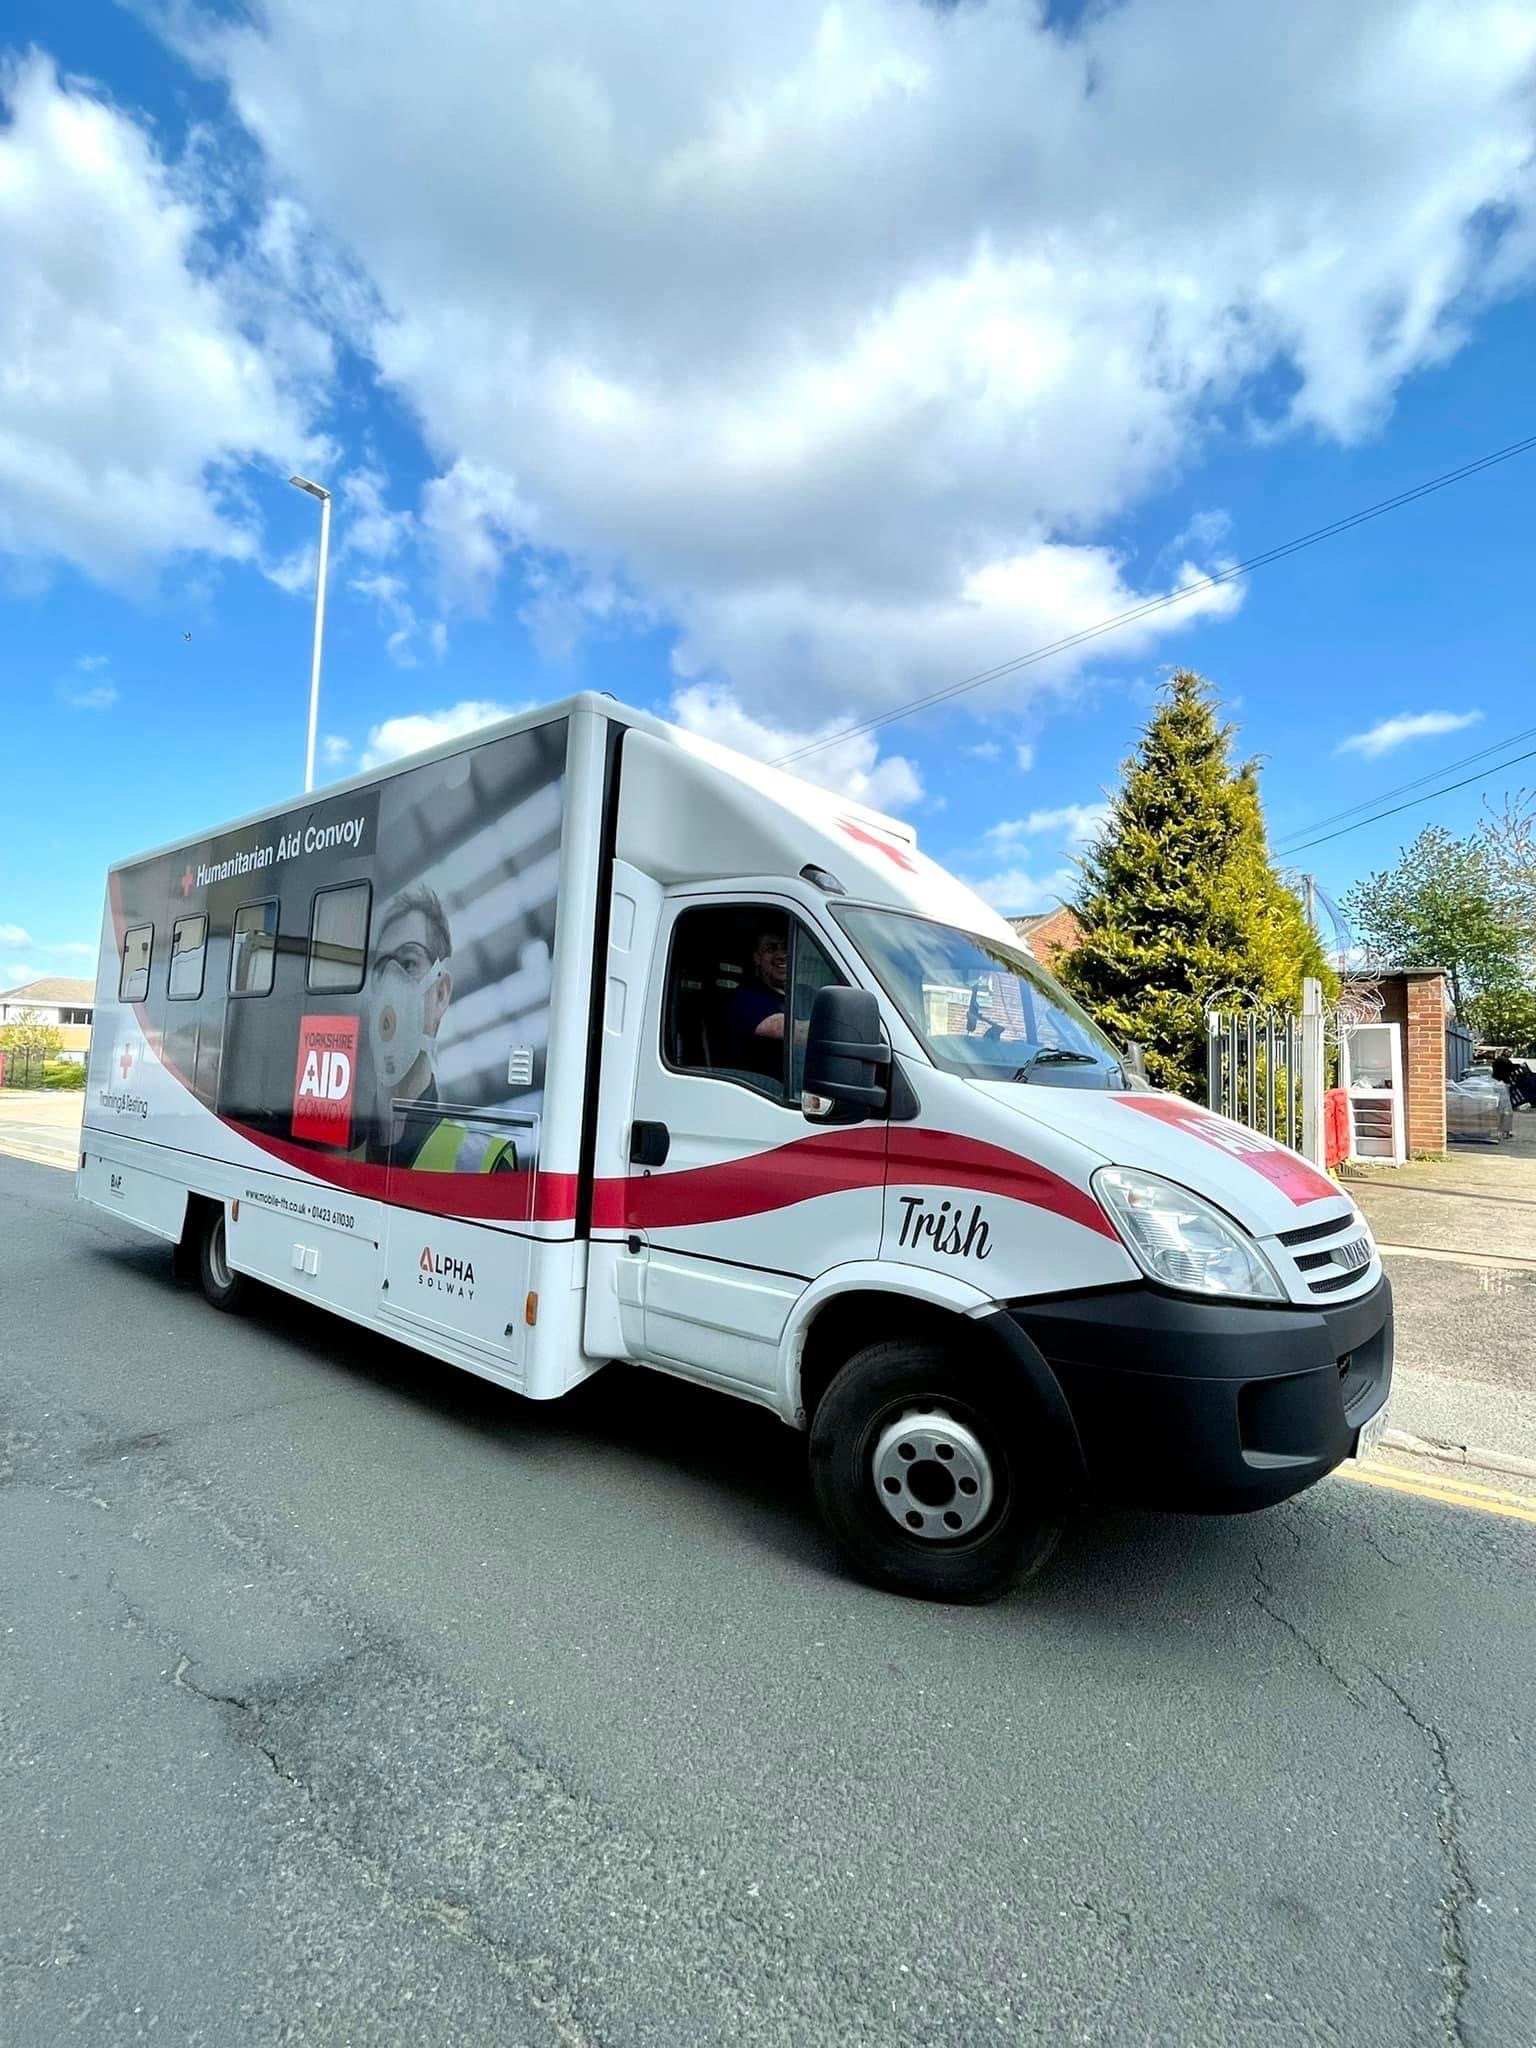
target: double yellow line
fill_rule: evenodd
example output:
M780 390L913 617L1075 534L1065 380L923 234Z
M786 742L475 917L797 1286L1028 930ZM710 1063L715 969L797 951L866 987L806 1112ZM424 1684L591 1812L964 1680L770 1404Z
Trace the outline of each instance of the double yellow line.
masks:
M1536 1500L1503 1493L1452 1477L1421 1478L1376 1465L1349 1461L1337 1468L1337 1476L1365 1485L1398 1492L1452 1506L1495 1515L1536 1526Z

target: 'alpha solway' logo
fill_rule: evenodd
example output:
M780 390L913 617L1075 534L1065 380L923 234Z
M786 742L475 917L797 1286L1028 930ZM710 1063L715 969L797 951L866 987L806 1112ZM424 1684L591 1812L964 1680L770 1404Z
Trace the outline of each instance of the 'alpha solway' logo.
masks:
M473 1300L475 1279L472 1261L459 1259L450 1254L435 1251L424 1245L419 1256L418 1285L462 1299Z
M291 1123L293 1137L343 1148L350 1144L359 1021L356 1017L307 1015L301 1019Z

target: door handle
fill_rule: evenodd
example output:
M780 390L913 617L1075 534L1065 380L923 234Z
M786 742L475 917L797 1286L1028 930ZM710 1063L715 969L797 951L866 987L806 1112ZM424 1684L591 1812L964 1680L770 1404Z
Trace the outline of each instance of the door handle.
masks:
M652 1167L663 1165L670 1149L670 1133L665 1123L657 1121L637 1121L632 1124L629 1158L631 1164Z

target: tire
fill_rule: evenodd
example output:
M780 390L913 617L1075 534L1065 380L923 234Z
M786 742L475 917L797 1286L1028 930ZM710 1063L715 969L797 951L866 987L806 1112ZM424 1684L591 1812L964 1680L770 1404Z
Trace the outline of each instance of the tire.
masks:
M205 1211L197 1236L197 1268L199 1285L209 1304L223 1312L233 1312L241 1306L248 1293L248 1283L244 1277L231 1269L228 1263L226 1247L226 1213L222 1204L210 1204Z
M844 1364L815 1411L808 1440L812 1488L823 1520L852 1568L866 1581L890 1591L933 1600L973 1603L995 1600L1039 1571L1054 1550L1061 1531L1061 1502L1050 1472L1049 1446L1026 1401L1011 1390L1004 1371L982 1358L965 1364L951 1347L934 1340L888 1340L867 1347Z

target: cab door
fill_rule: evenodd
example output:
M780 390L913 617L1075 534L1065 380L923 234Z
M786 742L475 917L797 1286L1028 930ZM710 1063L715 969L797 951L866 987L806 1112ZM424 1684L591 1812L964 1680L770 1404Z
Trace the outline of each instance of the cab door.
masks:
M882 1220L886 1125L827 1129L809 1123L799 1108L805 1031L816 990L847 979L827 942L786 902L694 898L665 905L656 958L665 965L652 990L638 1062L622 1220L626 1236L617 1289L630 1353L740 1390L770 1390L778 1384L778 1345L794 1303L806 1285L834 1265L878 1256ZM783 959L782 989L772 985L778 957Z

